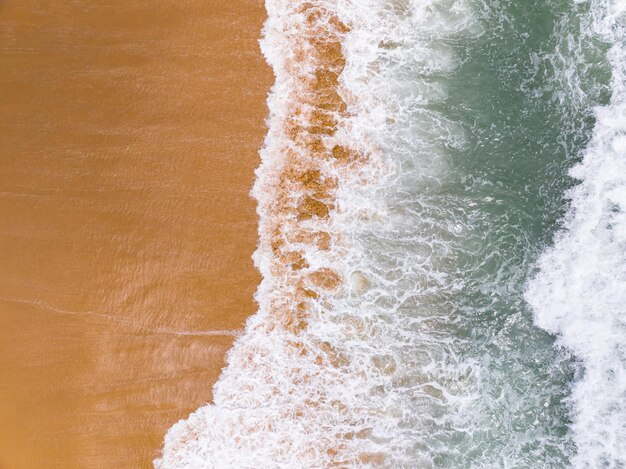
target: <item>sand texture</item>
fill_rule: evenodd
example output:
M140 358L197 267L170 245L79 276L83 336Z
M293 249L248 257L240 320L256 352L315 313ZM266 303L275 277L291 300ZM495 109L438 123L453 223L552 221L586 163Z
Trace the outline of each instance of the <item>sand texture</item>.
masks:
M68 2L7 0L0 4L0 469L49 468L147 468L158 453L166 429L211 398L211 388L234 337L256 308L252 295L260 279L250 259L258 238L255 205L249 194L265 130L266 94L273 79L257 44L265 14L261 0L204 1L97 0Z

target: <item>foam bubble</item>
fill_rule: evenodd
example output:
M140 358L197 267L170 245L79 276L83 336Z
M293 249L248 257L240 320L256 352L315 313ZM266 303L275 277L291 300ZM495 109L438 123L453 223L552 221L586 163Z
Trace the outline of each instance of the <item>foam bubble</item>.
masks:
M426 106L446 97L441 79L458 65L446 40L456 34L475 34L463 2L444 0L421 2L374 0L306 1L268 0L262 49L277 78L269 99L269 128L253 193L259 204L259 246L253 259L264 277L256 295L260 307L228 354L228 365L214 388L214 401L172 427L166 436L162 457L155 462L156 468L303 467L410 467L433 464L424 437L435 431L433 422L446 422L447 408L461 409L470 394L465 385L473 381L474 367L455 356L452 339L440 339L447 333L438 329L449 312L441 305L448 290L456 288L444 271L452 255L447 240L455 237L445 213L424 200L422 214L403 206L390 207L393 192L415 190L414 182L425 189L445 171L442 144L462 145L462 134L456 125ZM406 77L423 77L405 86ZM421 223L426 231L416 233L415 223Z

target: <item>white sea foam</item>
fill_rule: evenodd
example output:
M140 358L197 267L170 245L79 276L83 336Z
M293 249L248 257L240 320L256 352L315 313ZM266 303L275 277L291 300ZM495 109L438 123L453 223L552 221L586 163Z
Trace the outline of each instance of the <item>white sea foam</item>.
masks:
M611 45L608 57L612 67L612 97L609 105L596 109L596 124L592 139L581 162L572 169L571 175L581 182L569 192L571 204L563 229L557 236L553 247L544 252L538 261L539 273L529 284L525 299L533 306L537 325L559 335L559 342L582 360L584 372L574 385L571 399L573 424L572 431L577 450L573 463L575 467L608 467L615 468L626 467L626 3L622 0L592 1L592 20L589 25L593 34Z
M446 209L436 205L434 189L445 175L445 147L463 145L463 131L430 107L445 97L444 79L457 64L446 40L455 35L477 34L466 5L461 1L360 0L312 1L269 0L262 49L277 78L269 100L269 129L253 194L259 203L260 239L254 261L264 277L256 296L260 307L228 355L228 365L214 389L214 401L172 427L166 437L162 457L155 462L156 468L430 467L434 464L426 439L440 428L461 426L450 410L467 406L477 371L472 363L465 363L454 354L454 338L446 330L450 311L448 295L461 287L446 271L454 263L452 244L463 234L460 225L451 223ZM335 109L329 114L338 121L335 129L312 139L302 131L305 117L315 115L305 84L320 68L319 55L327 54L339 39L346 66L329 65L331 71L341 67L338 88L348 110ZM285 179L290 172L299 173L313 167L322 196ZM315 197L331 210L327 216L301 216L303 196ZM342 147L361 156L348 164L317 153ZM328 247L309 241L322 233L330 239Z

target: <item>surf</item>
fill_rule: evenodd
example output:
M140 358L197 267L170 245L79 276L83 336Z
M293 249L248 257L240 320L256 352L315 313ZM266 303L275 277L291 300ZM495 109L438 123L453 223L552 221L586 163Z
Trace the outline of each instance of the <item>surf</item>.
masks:
M533 308L537 325L559 336L558 343L574 353L583 365L580 374L574 382L569 402L573 420L572 429L576 450L573 460L574 467L623 467L626 463L624 449L626 445L626 352L624 340L626 329L626 170L626 4L620 1L592 2L591 34L610 45L607 56L612 70L610 103L595 109L595 126L591 140L580 161L569 173L578 183L566 194L571 204L553 244L538 259L538 274L529 282L526 297Z
M259 207L259 246L253 259L264 277L256 295L259 307L228 355L228 364L214 389L214 401L169 429L157 467L262 467L405 466L429 460L428 448L416 446L412 432L445 407L463 404L462 383L472 372L446 352L447 344L436 342L434 326L443 321L446 311L429 313L428 300L438 304L441 293L452 287L442 271L448 255L447 238L457 236L426 197L421 215L392 197L417 183L427 190L444 170L440 160L442 130L451 144L459 144L454 124L426 107L446 95L440 79L456 67L444 39L468 31L468 15L462 4L446 1L413 4L408 2L314 2L273 0L266 3L268 16L263 32L262 49L277 79L268 99L269 127L253 192ZM419 72L424 78L409 88L401 81L406 72ZM410 229L419 214L424 228L436 230L417 237ZM420 302L425 307L421 319L409 306ZM414 151L421 156L420 172L415 167Z

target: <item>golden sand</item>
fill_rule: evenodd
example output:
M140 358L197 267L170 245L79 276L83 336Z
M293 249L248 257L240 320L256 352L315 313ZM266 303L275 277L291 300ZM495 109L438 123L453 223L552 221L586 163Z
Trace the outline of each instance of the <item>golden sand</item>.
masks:
M211 388L234 336L255 308L251 297L259 279L250 259L257 238L254 202L248 196L264 132L265 98L272 77L258 50L257 39L265 15L261 0L205 1L98 0L63 2L28 0L2 0L0 10L0 468L149 468L168 426L211 399ZM330 88L336 72L319 79ZM310 211L323 211L316 196ZM329 126L326 117L319 115L319 126ZM314 184L315 175L309 172L306 184Z

